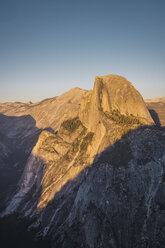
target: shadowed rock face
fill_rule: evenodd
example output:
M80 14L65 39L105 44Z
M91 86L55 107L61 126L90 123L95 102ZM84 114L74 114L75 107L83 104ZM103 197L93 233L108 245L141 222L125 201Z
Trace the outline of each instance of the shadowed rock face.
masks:
M151 100L150 99L146 100L145 99L146 105L152 116L154 120L159 126L162 125L160 126L165 126L165 98L160 98Z
M93 91L87 92L76 88L59 97L46 100L34 105L26 106L26 113L30 113L36 121L36 126L43 130L27 161L24 171L18 185L18 189L10 200L1 216L5 216L16 212L23 217L31 218L31 224L29 228L42 237L50 237L53 247L85 247L93 248L108 247L112 248L155 247L164 247L164 229L165 221L164 214L165 204L164 200L165 140L165 130L156 128L140 94L136 90L125 78L114 75L109 75L102 77L96 77ZM9 112L5 110L6 114L15 111L11 107ZM148 123L148 127L141 126Z
M15 211L22 203L25 199L28 192L30 192L35 184L35 193L31 199L33 199L33 204L27 205L26 211L33 216L36 211L41 211L53 198L69 180L73 180L82 170L92 163L98 154L109 146L113 144L129 131L137 128L143 123L147 124L147 118L152 121L141 96L125 78L118 76L110 75L103 77L96 77L94 90L89 93L76 88L53 100L57 105L55 109L52 104L48 105L47 100L36 107L43 111L43 104L56 110L54 120L58 118L57 124L53 121L53 113L44 114L52 116L50 117L53 129L58 123L62 123L57 134L47 131L42 131L37 143L32 152L27 162L25 170L19 184L20 189L13 198L6 210L5 214ZM73 118L63 121L65 110L68 109L67 116L72 116ZM80 108L78 118L78 104L84 95ZM35 105L31 111L38 118ZM139 111L137 111L138 107L133 110L133 102L135 106L139 104ZM40 123L38 120L38 125L45 122L50 120L44 120L42 118ZM70 101L66 107L64 104ZM73 107L74 100L76 107ZM118 111L113 114L114 110ZM146 119L144 117L146 113Z
M3 206L10 193L12 193L17 187L18 182L26 164L28 158L42 130L48 130L53 133L57 132L58 129L63 121L69 118L73 118L77 116L82 97L86 95L88 92L79 88L74 88L69 91L61 95L61 96L43 100L43 101L34 104L30 103L22 103L18 102L14 103L0 103L0 189L1 187L0 196L0 208Z
M146 107L142 97L138 91L134 88L132 84L123 77L115 75L109 75L105 76L99 76L95 77L95 81L94 88L82 101L81 108L80 107L79 117L83 124L92 131L96 130L97 124L101 121L105 119L104 113L108 112L110 113L115 110L118 110L121 114L126 115L133 115L139 118L145 124L153 124L153 121Z
M0 190L0 209L5 203L5 201L13 191L15 191L17 187L17 184L24 169L27 159L31 152L33 147L36 143L39 135L41 131L35 125L35 120L31 116L27 115L22 116L18 117L14 116L6 116L0 113Z
M42 221L46 223L48 233L53 233L54 247L67 247L68 243L72 247L84 247L97 248L101 247L122 248L142 247L146 248L163 247L165 246L165 190L165 152L164 147L165 143L164 136L165 134L163 130L158 130L150 127L133 131L117 142L111 147L104 151L93 165L85 170L69 185L68 183L61 193L64 200L60 201L60 195L56 195L53 202L42 214ZM46 219L46 211L53 211L51 207L57 204L58 210L54 216L54 221ZM62 204L66 207L62 209ZM60 211L62 220L60 221Z
M130 132L112 146L106 149L91 166L83 168L80 173L69 181L57 192L49 203L38 213L36 221L32 219L32 224L29 229L35 231L36 226L40 235L44 237L50 236L52 247L80 247L101 248L99 247L123 248L142 247L147 248L164 247L165 243L165 234L164 230L165 222L165 145L165 130L154 127L144 127ZM45 163L48 168L50 177L54 169L54 180L56 180L56 175L60 172L60 176L66 175L66 170L64 173L59 171L66 168L66 161L61 166L61 170L55 162L52 168L45 160L30 156L28 166L25 172L24 179L25 185L22 184L19 192L13 201L13 208L21 198L21 194L24 195L21 204L16 210L24 216L36 217L36 214L34 210L38 195L35 189L40 180L40 176ZM30 192L26 195L26 182L28 187L33 184ZM53 184L48 186L50 191L53 189ZM31 179L37 177L34 185ZM41 138L40 142L44 142L44 137ZM47 154L43 151L43 158ZM29 173L34 174L29 178ZM72 170L76 169L72 165ZM79 164L77 169L80 170Z

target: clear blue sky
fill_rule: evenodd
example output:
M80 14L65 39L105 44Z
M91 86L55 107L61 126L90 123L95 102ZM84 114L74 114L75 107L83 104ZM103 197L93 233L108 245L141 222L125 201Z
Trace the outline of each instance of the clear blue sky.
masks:
M48 97L52 97L60 94L76 86L86 89L92 89L95 75L117 74L125 76L140 92L146 98L151 98L165 96L165 0L52 0L0 0L0 102L11 101L26 101L31 100L35 102Z

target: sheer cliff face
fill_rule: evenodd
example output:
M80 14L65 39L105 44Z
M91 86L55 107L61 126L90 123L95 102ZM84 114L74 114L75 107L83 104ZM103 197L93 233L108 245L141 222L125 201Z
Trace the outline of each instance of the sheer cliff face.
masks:
M8 212L13 211L22 203L28 192L31 192L32 187L35 186L35 193L31 199L33 199L33 206L27 211L34 214L36 210L41 211L53 198L69 180L73 180L84 168L93 162L97 155L109 146L113 144L129 131L137 128L144 123L153 123L149 113L145 106L141 96L131 84L124 78L119 76L110 75L103 77L96 77L93 91L89 93L76 88L64 94L56 99L47 100L36 106L28 110L32 115L36 117L36 123L38 127L46 127L45 122L50 124L50 128L58 130L57 134L43 130L36 145L33 149L20 182L20 192L19 190L6 210ZM54 109L54 112L45 112L44 116L50 116L48 120L43 118L37 120L40 115L37 111L38 107L42 113L45 105L50 109ZM57 104L53 107L52 101Z
M58 97L51 98L38 103L33 104L29 103L0 103L0 185L1 189L0 196L0 207L4 204L10 193L16 189L18 181L21 175L22 174L28 158L32 150L35 145L40 133L45 129L55 133L59 128L63 121L69 118L73 118L78 115L79 108L82 98L89 92L78 88L74 88L69 91L65 93Z
M140 128L142 129L132 131L121 140L115 143L114 146L109 148L102 153L98 159L90 168L88 167L76 178L61 191L61 197L66 200L61 200L60 195L57 195L52 202L42 214L41 219L44 224L43 234L49 233L53 233L53 243L58 247L67 247L68 243L72 247L88 247L95 248L104 247L121 248L126 247L130 248L135 247L164 247L165 243L165 199L165 140L165 131L152 128ZM52 219L46 219L47 212L52 211ZM50 206L56 205L58 210L54 212ZM62 221L59 220L61 215Z
M36 226L41 236L46 237L48 234L52 241L52 247L86 247L95 248L104 247L121 248L126 247L130 248L135 247L164 247L165 243L165 232L164 228L165 224L165 146L165 130L152 127L142 127L128 133L121 139L104 151L91 166L85 166L78 164L73 165L68 161L62 161L58 164L56 151L53 155L45 151L51 148L50 141L50 137L47 132L41 136L38 144L29 158L27 166L20 184L20 189L13 198L8 207L6 213L10 213L15 210L23 216L36 217L29 229L35 231ZM58 145L52 146L59 151ZM44 160L38 157L40 148L40 155ZM49 163L49 155L51 155L51 163ZM37 211L37 205L39 201L39 211ZM45 169L45 176L42 175ZM40 190L42 184L42 194ZM54 197L50 197L52 193Z
M112 111L117 110L124 115L133 115L137 117L145 124L153 124L153 121L146 107L142 97L138 91L134 88L132 84L123 77L115 75L108 75L106 76L99 76L95 77L95 82L93 91L90 92L89 95L84 98L82 102L79 114L80 119L85 126L92 130L96 129L97 124L101 121L105 119L103 115L107 112L111 113Z
M125 78L114 75L110 75L102 77L96 77L93 91L87 92L76 88L56 99L49 99L28 109L36 121L36 125L40 127L41 133L27 161L26 166L18 185L18 189L8 203L7 207L1 216L5 216L15 212L30 218L35 219L30 228L39 228L41 236L51 235L52 247L88 247L92 248L107 247L117 248L128 247L147 247L147 241L153 248L157 241L159 245L164 245L162 230L165 221L164 214L165 204L163 200L160 204L160 199L164 196L165 138L165 130L156 128L140 94L136 90ZM41 130L49 126L50 130ZM40 113L45 113L42 119ZM143 128L144 123L149 125ZM45 106L49 112L46 111Z

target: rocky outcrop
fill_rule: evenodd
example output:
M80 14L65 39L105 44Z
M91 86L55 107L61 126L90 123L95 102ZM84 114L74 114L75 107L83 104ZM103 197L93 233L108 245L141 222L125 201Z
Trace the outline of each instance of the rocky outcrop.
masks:
M164 179L165 167L165 154L164 147L165 143L161 141L165 135L164 131L160 131L149 128L145 128L134 131L127 135L113 146L102 153L98 160L91 167L86 169L83 173L70 184L66 185L60 196L56 195L51 205L56 205L58 210L51 214L52 219L46 220L46 211L52 212L50 205L42 214L41 219L44 224L43 232L48 234L52 233L54 246L63 247L67 247L68 243L70 247L118 247L116 248L125 247L164 247L165 234L164 230L165 220L164 210L165 208L164 193L165 183ZM63 197L64 201L60 201L60 197Z
M32 117L35 121L36 123L36 127L40 129L50 128L55 131L59 128L61 123L65 120L68 119L73 118L77 116L82 98L89 92L76 87L72 89L57 97L46 99L40 102L32 104L18 103L6 103L0 104L0 111L3 115L12 116L19 116L28 115Z
M126 247L130 248L135 247L164 247L165 243L164 227L165 225L165 214L164 216L165 205L164 196L165 182L164 178L165 174L165 130L154 127L145 127L129 132L112 146L105 150L91 166L87 166L75 176L75 175L60 188L56 180L58 189L54 194L53 198L37 213L37 218L29 228L33 233L39 229L39 236L51 238L52 247L88 247L92 248L107 247L119 248ZM24 176L24 185L20 185L21 187L19 194L24 193L24 197L21 204L16 210L26 216L36 217L36 209L35 207L37 195L35 189L40 179L41 169L45 164L31 156L28 163L28 167ZM56 176L60 169L56 164L52 164L55 168L52 179L57 180ZM32 183L33 186L27 195L25 191L27 184L29 187ZM16 206L18 198L18 194L14 201L12 207ZM58 179L66 174L60 171ZM61 170L66 168L65 160L63 164ZM36 180L35 186L33 183L32 177ZM49 191L51 192L53 187L49 185ZM48 173L51 178L52 168ZM44 142L46 138L42 137L41 141ZM42 150L44 158L46 152ZM46 132L43 136L48 137Z
M104 77L96 77L93 91L89 93L76 88L57 98L46 100L30 108L31 114L36 117L37 126L46 127L45 121L50 128L42 132L35 147L33 149L28 161L24 172L19 184L20 189L16 194L6 210L5 214L15 211L27 198L28 193L35 187L31 201L34 200L31 209L26 211L34 216L35 211L39 211L44 207L52 200L54 196L69 180L73 180L85 167L92 163L103 150L114 143L130 130L135 129L145 123L153 123L151 118L141 96L125 78L119 76L109 75ZM49 119L41 117L38 122L38 118L43 112L47 105L49 109L55 110L44 114L50 116ZM56 128L59 130L55 133ZM37 111L38 107L41 111ZM55 106L51 103L56 103Z
M0 184L1 188L0 199L0 208L5 204L6 200L10 194L16 190L17 184L20 179L21 174L22 174L28 158L32 150L35 145L38 138L42 130L49 130L50 134L53 133L57 133L60 126L63 121L69 118L73 118L78 115L78 111L80 106L81 100L88 92L84 90L77 88L73 88L73 89L65 93L58 97L51 98L34 104L30 103L22 103L18 102L14 103L0 103L0 149L1 147L0 156Z
M95 79L94 89L82 100L81 107L79 113L79 117L82 123L88 128L92 131L95 131L99 122L104 122L106 112L111 113L115 110L119 112L124 115L131 115L136 116L139 120L145 124L153 124L153 121L146 107L143 99L139 92L134 88L132 84L123 77L115 75L109 75L105 76L96 76Z
M36 126L40 128L41 133L28 159L17 189L0 217L6 216L16 212L23 217L31 218L31 224L29 228L34 233L43 237L50 237L53 247L87 247L91 248L108 247L117 248L128 247L164 247L164 227L165 221L164 214L165 202L159 200L164 198L165 142L165 129L158 129L153 125L153 121L140 94L136 90L125 78L114 75L110 75L102 77L96 77L94 89L89 92L75 88L59 97L45 100L40 103L25 106L27 113L31 113L36 122ZM14 109L4 113L13 113ZM17 116L22 113L17 111Z

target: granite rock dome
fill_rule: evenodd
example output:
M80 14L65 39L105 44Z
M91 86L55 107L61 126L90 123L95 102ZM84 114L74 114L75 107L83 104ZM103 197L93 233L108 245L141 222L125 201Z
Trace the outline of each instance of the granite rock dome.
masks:
M127 79L121 76L115 75L109 75L105 76L96 76L95 78L94 89L82 100L81 107L79 113L79 117L83 124L88 128L93 131L95 130L97 125L100 120L104 120L106 112L112 113L114 110L119 112L124 115L134 115L145 124L153 124L153 121L147 109L143 99L141 95Z

